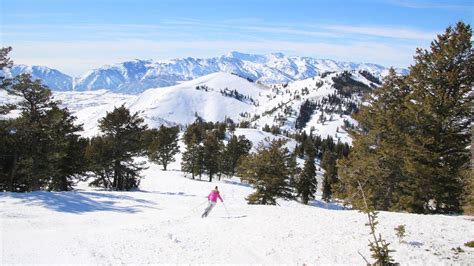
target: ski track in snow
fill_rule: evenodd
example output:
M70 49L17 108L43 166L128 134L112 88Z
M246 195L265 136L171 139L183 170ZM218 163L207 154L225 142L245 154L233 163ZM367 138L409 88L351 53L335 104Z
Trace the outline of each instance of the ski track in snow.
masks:
M169 171L161 171L159 166L153 165L145 171L140 190L129 192L113 192L89 188L82 182L74 192L0 193L1 235L1 264L134 264L157 263L204 263L273 264L280 263L303 264L340 264L363 265L364 261L357 252L370 259L368 244L369 234L365 214L314 201L309 207L293 201L279 200L280 206L267 206L247 205L244 198L253 191L248 185L239 183L238 179L207 182L205 176L202 181L194 181L184 177L177 161L171 165ZM403 264L434 265L471 265L474 260L474 251L462 244L474 239L472 217L460 216L426 215L380 212L378 230L396 251L393 255L396 261ZM199 218L205 207L207 194L216 184L220 187L229 215L220 201L207 218ZM407 236L404 243L398 243L393 228L401 224L406 224ZM456 255L452 248L461 247L465 252Z

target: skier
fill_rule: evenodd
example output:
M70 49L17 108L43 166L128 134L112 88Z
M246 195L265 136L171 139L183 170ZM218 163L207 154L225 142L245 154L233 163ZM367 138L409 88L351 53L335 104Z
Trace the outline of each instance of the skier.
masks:
M208 196L208 199L209 203L207 207L202 215L202 218L207 217L210 212L217 202L218 197L222 203L223 201L218 191L218 187L216 185L215 189L212 190Z

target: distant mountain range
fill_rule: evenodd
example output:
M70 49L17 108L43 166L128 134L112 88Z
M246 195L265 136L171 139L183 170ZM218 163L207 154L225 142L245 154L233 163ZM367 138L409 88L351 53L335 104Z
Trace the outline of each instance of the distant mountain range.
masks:
M388 72L388 68L380 65L368 63L361 63L339 62L327 59L317 59L309 57L287 56L281 53L274 53L266 55L247 54L238 52L232 52L224 56L202 59L188 57L177 59L155 61L151 60L134 60L111 65L107 65L87 72L79 77L71 77L57 70L42 66L34 66L16 65L5 75L13 76L23 73L30 73L35 78L40 79L53 90L60 91L88 91L105 89L113 92L129 94L138 94L148 89L153 88L172 86L178 84L183 81L192 80L202 76L217 72L223 72L232 73L252 81L259 82L266 85L287 83L292 81L301 80L316 76L325 72L355 71L364 70L375 76L382 77ZM400 74L407 74L407 69L396 69Z

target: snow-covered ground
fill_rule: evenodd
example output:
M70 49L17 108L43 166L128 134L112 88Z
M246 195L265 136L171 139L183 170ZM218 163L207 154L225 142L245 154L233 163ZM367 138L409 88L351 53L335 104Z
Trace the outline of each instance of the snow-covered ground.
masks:
M127 192L114 192L92 189L82 184L73 192L0 193L1 240L0 264L86 264L199 263L221 264L225 263L262 264L338 264L361 265L366 264L358 252L370 259L368 244L369 234L365 215L353 210L344 210L336 205L328 205L316 199L308 206L292 201L279 201L280 206L268 206L246 205L245 197L253 190L248 185L240 183L237 179L216 181L212 183L185 178L177 162L171 165L169 171L160 171L161 167L152 164L145 172L139 191ZM474 250L462 245L474 239L473 218L464 216L424 215L382 212L379 216L380 223L378 227L384 238L390 242L395 260L403 265L411 264L424 265L468 265L474 263ZM215 185L219 186L225 205L219 202L207 218L200 217L206 203L206 195ZM399 243L395 235L394 227L405 223L408 236L403 243ZM460 247L465 251L458 254L452 249Z

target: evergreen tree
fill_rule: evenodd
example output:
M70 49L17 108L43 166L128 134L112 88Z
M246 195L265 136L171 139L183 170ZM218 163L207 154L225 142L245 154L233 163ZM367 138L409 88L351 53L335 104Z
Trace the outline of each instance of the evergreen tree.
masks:
M241 159L248 154L252 146L251 142L243 136L235 137L237 136L233 135L228 142L224 150L222 158L223 163L222 164L222 169L223 173L229 176L233 176L237 170L238 164Z
M247 200L249 204L261 204L276 205L276 198L284 198L289 199L293 198L293 190L292 186L294 182L294 178L297 173L296 160L294 155L290 153L286 147L284 147L285 141L280 139L271 142L268 148L261 143L257 149L257 152L246 157L242 162L239 168L239 173L243 181L246 181L255 186L256 191L248 196Z
M202 173L204 170L204 151L202 142L206 133L206 127L203 121L197 118L194 123L188 126L185 131L183 136L183 140L186 146L186 149L182 156L181 166L181 170L186 173L190 173L193 180L197 174L201 178Z
M48 136L51 140L48 151L45 155L50 167L50 179L48 183L48 190L66 191L71 189L74 181L74 177L83 174L86 170L85 150L87 145L87 140L79 136L78 133L83 128L74 124L75 117L71 115L67 109L61 109L55 106L47 112L46 123L45 123Z
M150 160L163 166L163 170L167 171L167 165L170 163L175 161L175 156L179 151L178 141L179 127L169 127L161 126L158 131L150 131L154 133L152 133L151 142L148 146L147 154Z
M203 147L200 143L196 144L187 145L186 150L182 156L181 166L181 170L186 173L190 173L193 180L197 174L201 178L202 173L204 168L203 157L204 159L204 152Z
M328 150L323 154L322 162L321 160L321 166L325 171L323 178L322 199L327 202L331 200L332 194L332 189L333 185L337 182L337 176L336 159L334 153Z
M219 172L221 168L220 162L222 158L223 144L214 134L207 134L206 138L203 142L203 164L207 174L209 178L209 182L213 182L212 181L213 176Z
M86 149L85 155L87 162L88 168L90 172L90 176L95 179L89 185L97 187L102 187L108 189L114 189L113 185L114 171L114 157L112 153L113 144L112 137L98 136L90 139L89 144Z
M14 164L11 168L15 176L9 177L13 180L16 180L22 188L18 187L16 189L22 191L33 191L47 188L46 187L50 172L50 165L44 157L48 152L50 142L45 129L46 125L45 121L46 119L48 110L58 103L51 101L51 91L41 84L39 80L33 81L28 73L18 76L12 80L11 86L5 88L9 94L20 97L24 99L15 107L21 110L21 114L19 118L14 121L12 138L15 138L16 147L13 147L16 158Z
M308 204L309 199L313 199L317 188L316 169L314 161L315 159L315 154L313 150L308 150L307 154L308 154L303 168L296 185L297 191L298 196L300 196L303 203Z
M448 213L461 211L461 204L465 172L469 165L469 152L466 148L469 144L471 135L470 128L472 121L472 91L474 64L470 39L472 35L471 27L461 22L454 28L450 27L432 43L430 51L418 49L414 65L410 67L410 74L405 77L397 77L392 70L381 89L377 90L369 105L362 107L360 113L356 117L363 129L352 131L354 147L348 159L341 160L339 169L340 185L337 190L338 195L359 209L362 205L361 198L356 196L357 182L361 183L367 195L367 201L371 208L386 210L402 210L420 213Z
M389 210L404 210L399 205L399 198L402 193L398 185L405 177L402 170L404 155L403 151L405 130L408 125L409 120L406 116L406 110L404 103L411 90L405 83L405 78L397 76L395 71L391 69L382 86L371 95L370 106L362 106L360 112L354 117L359 121L362 131L349 130L354 140L352 149L348 159L343 158L339 163L339 183L335 192L337 197L349 199L348 203L360 209L365 205L358 189L358 182L363 184L368 204L374 209Z
M10 94L22 99L17 105L1 109L6 110L17 109L21 111L20 115L17 119L1 120L0 125L2 138L1 143L4 150L0 159L0 186L2 190L17 191L31 191L43 189L52 190L69 190L72 184L72 177L85 171L83 155L85 141L79 138L77 134L82 128L73 124L75 119L66 109L60 109L57 102L52 100L51 91L38 80L33 81L30 75L24 74L9 80L8 84L2 83L3 88Z
M466 149L470 142L471 132L473 97L472 90L474 82L474 59L471 41L472 31L469 25L459 22L455 28L448 27L445 32L432 42L430 51L418 49L415 58L415 65L411 67L407 82L413 90L406 103L409 117L413 119L407 133L407 162L404 168L409 179L401 185L408 191L409 195L401 199L411 209L417 212L427 212L448 213L461 211L460 201L463 188L463 171L467 168L470 157L470 151ZM420 186L425 189L420 192Z
M99 120L99 127L103 133L103 137L98 137L93 140L87 154L88 154L90 161L97 161L94 166L96 180L91 184L103 185L119 191L132 189L139 187L140 171L144 169L143 163L134 162L134 157L142 155L146 152L141 140L147 127L143 124L144 120L138 116L138 113L130 114L130 110L123 106L116 108L111 112L107 112L105 117Z

